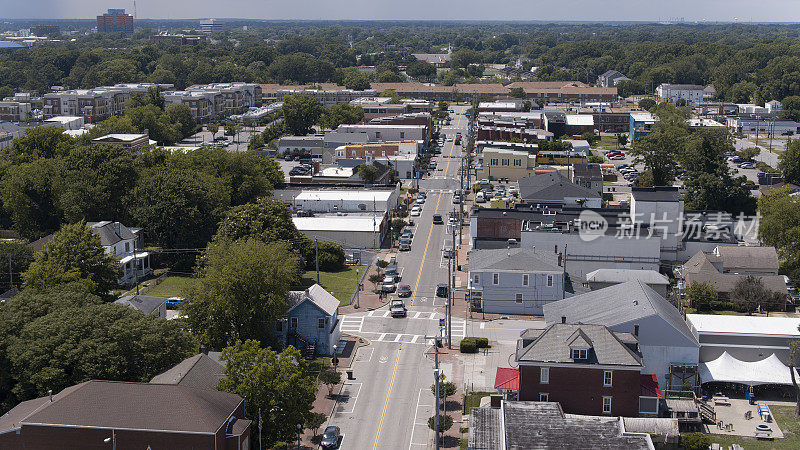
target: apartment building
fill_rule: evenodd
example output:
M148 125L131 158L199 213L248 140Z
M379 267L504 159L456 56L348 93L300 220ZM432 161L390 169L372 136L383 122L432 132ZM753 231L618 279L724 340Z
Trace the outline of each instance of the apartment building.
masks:
M705 87L701 85L685 84L675 84L663 83L656 88L656 95L659 100L673 103L683 99L687 104L697 104L703 101Z
M363 98L374 98L378 96L379 92L373 89L369 89L361 91L346 89L331 89L333 90L319 89L287 88L277 90L275 97L278 101L283 101L284 97L288 95L306 95L317 99L323 106L328 107L340 103L350 103L355 100Z
M583 115L593 115L595 128L602 132L624 133L629 131L629 125L631 113L643 112L637 108L621 108L605 106L593 106L578 109L578 114Z
M215 83L193 87L183 91L168 92L164 94L165 106L169 106L173 104L184 104L189 107L196 121L203 122L217 118L239 114L251 107L261 106L262 92L260 85L240 82L232 83Z
M0 121L6 121L17 122L30 120L32 117L32 107L31 103L21 102L9 99L0 101Z
M476 170L479 178L486 179L507 179L513 183L523 178L533 175L536 164L536 156L524 150L514 150L501 148L485 147L481 155L479 155L479 166Z
M134 19L132 15L125 13L125 9L108 9L108 11L101 15L97 16L97 29L98 33L113 33L120 32L132 34L134 30Z
M114 115L122 115L125 111L125 102L135 93L144 94L151 88L171 89L174 85L168 84L140 83L127 83L110 86L103 86L90 89L79 89L60 91L45 94L42 98L42 105L43 118L46 119L57 116L76 116L83 117L86 123L94 123L102 121Z

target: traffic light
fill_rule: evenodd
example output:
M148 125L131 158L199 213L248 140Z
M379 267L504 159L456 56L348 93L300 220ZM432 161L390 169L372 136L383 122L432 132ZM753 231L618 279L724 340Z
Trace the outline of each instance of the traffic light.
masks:
M444 318L440 318L439 321L439 327L441 328L445 327L445 320Z

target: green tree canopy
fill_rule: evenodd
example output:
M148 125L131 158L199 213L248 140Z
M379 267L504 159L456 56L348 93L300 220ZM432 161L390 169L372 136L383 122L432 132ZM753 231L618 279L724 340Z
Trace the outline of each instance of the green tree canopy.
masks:
M635 142L631 153L634 157L635 162L644 164L646 170L652 174L652 180L655 186L668 186L672 184L678 163L677 158L683 146L685 138L688 134L688 127L685 121L687 112L668 104L660 104L655 112L659 120L653 127L652 131Z
M374 165L365 163L360 165L357 169L357 173L360 179L366 184L374 184L376 181L379 174L377 169Z
M712 302L716 301L718 297L718 293L710 284L695 282L688 287L686 291L686 295L691 305L699 312L706 312L711 311Z
M780 188L760 197L758 201L758 208L761 215L761 220L759 226L759 238L764 244L776 247L779 256L786 273L795 279L800 278L800 221L796 218L800 217L800 200L795 196L791 196L792 191L788 188Z
M264 424L262 435L266 448L271 448L276 441L291 441L297 435L296 424L303 424L312 419L311 411L317 388L314 378L307 374L307 364L298 350L291 346L279 353L260 346L258 340L235 341L232 346L225 348L220 356L220 360L225 362L224 378L219 381L216 389L245 396L248 400L246 416L256 424L259 419L259 410Z
M354 124L361 123L364 119L364 109L360 106L354 106L347 103L339 103L325 109L320 118L320 125L324 128L334 130L341 124Z
M783 174L785 182L800 185L800 139L793 139L786 147L785 151L780 156L778 168Z
M30 162L10 166L0 180L0 196L2 200L4 213L8 215L14 230L24 237L30 239L37 239L58 229L61 222L61 213L58 207L58 197L52 186L53 180L57 179L57 173L55 160L41 158Z
M284 96L284 103L282 109L285 125L289 132L295 135L306 135L311 131L314 124L318 123L320 117L323 113L324 109L318 100L307 95L298 94Z
M425 61L414 61L406 66L406 73L410 76L415 78L426 79L430 79L436 76L437 71L435 66Z
M79 282L85 284L88 290L94 294L103 297L108 296L108 292L117 285L120 270L118 261L112 256L106 254L100 242L100 237L82 222L62 226L60 230L55 233L42 252L38 253L23 276L25 288L44 289L61 284L72 282Z
M66 155L74 144L74 140L68 135L64 134L62 129L58 127L35 127L26 129L22 135L14 139L10 148L4 151L9 158L16 162L28 162L40 158L52 158Z
M276 321L284 315L289 303L288 293L290 288L299 283L303 265L301 258L292 253L287 243L266 243L254 238L227 243L217 242L209 246L203 257L199 281L188 297L183 307L192 331L213 348L219 349L239 339L255 339L265 344L273 341Z

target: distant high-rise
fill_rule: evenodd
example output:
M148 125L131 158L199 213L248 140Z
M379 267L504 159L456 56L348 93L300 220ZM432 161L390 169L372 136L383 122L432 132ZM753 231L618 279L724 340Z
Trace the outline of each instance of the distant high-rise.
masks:
M108 32L118 32L133 33L134 27L133 21L133 16L126 14L124 9L108 9L108 12L97 17L97 31L101 33Z
M221 31L223 27L223 22L217 19L213 19L200 20L201 31L205 33L211 33Z

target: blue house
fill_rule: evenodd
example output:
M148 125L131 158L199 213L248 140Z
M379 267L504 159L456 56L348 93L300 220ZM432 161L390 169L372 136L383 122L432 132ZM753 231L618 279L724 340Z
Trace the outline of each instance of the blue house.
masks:
M657 119L653 115L648 112L630 112L629 135L629 142L633 143L637 140L650 132Z
M340 334L338 312L339 301L331 294L319 285L315 284L304 291L293 291L289 293L290 302L286 317L278 323L278 331L285 345L292 345L299 349L306 356L320 355L333 355L333 347L339 340Z

